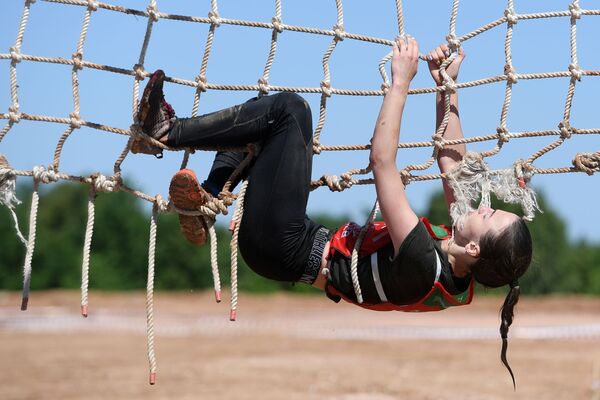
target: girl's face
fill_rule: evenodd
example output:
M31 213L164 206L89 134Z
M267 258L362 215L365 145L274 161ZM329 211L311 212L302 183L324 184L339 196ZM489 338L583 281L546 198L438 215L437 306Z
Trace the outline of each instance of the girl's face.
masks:
M454 234L455 242L459 245L464 246L470 242L479 243L481 237L489 231L492 230L496 232L500 232L520 218L517 215L503 210L497 210L487 207L480 207L480 208L468 214L464 220L461 228L456 227Z

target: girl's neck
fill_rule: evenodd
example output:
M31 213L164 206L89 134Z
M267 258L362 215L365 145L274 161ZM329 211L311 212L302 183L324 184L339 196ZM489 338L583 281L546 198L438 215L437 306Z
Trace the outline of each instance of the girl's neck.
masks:
M457 251L458 249L456 245L453 246L453 242L452 238L447 240L442 240L440 244L442 250L447 254L448 260L452 269L454 276L461 278L465 276L470 273L470 266L468 260L464 258L465 256L464 252Z

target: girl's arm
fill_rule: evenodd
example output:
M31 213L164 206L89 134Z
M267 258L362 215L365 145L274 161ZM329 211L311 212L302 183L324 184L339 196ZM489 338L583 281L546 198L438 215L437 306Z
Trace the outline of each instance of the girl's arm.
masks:
M466 151L465 143L456 145L447 145L438 154L437 160L440 172L445 173L451 170L455 165L461 161ZM450 94L450 113L447 126L443 135L445 140L459 139L464 138L460 121L458 107L458 92ZM429 60L428 65L432 76L437 86L443 85L443 79L439 71L439 65L450 55L448 46L444 44L431 51L428 55ZM444 117L445 103L445 95L439 92L436 96L436 132L439 127ZM460 65L465 56L462 49L460 49L458 55L451 64L447 67L446 71L451 78L455 80L458 76ZM454 194L444 177L443 182L444 193L448 207L455 201Z
M392 68L392 85L384 99L377 119L371 146L370 161L374 176L376 190L382 215L386 223L396 254L405 238L417 224L418 220L409 203L405 193L405 188L396 166L396 158L399 141L401 120L410 82L417 72L418 62L418 44L414 38L409 38L405 40L397 39L393 49Z

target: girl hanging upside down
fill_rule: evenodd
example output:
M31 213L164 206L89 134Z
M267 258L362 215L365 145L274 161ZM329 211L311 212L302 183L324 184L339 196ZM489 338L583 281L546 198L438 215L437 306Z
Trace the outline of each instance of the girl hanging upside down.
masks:
M241 176L249 181L245 198L245 209L239 230L239 247L244 260L256 273L273 280L306 283L324 290L329 298L337 302L342 298L357 304L350 271L350 256L361 227L351 223L333 232L306 217L312 169L312 117L308 103L295 93L284 93L254 98L245 103L200 117L178 119L162 95L164 73L158 69L151 77L144 92L138 116L144 132L167 145L177 147L242 146L258 142L261 151ZM513 374L506 360L507 334L520 293L518 280L528 268L532 255L532 240L523 219L509 212L482 207L463 216L459 224L455 221L453 238L448 229L441 229L416 216L405 194L405 188L396 166L401 120L410 82L416 74L418 65L418 45L414 38L396 40L392 61L392 85L385 96L375 127L370 155L370 165L374 174L375 186L384 223L378 222L369 227L359 253L358 275L365 307L382 310L435 310L471 302L473 280L489 287L511 286L502 308L500 331L503 343L501 358L514 380ZM193 171L185 169L178 172L170 182L170 200L179 209L196 210L212 196L217 196L231 174L245 157L242 152L218 152L207 179L200 185ZM182 232L189 241L199 244L206 242L207 228L202 217L179 215ZM441 173L449 173L465 156L465 144L445 146L437 155ZM444 135L446 140L463 138L458 111L458 93L450 94L451 111ZM441 85L440 65L450 54L447 45L441 45L428 54L430 72L436 84ZM464 55L461 49L445 72L455 80ZM437 126L441 124L446 99L439 93L436 98ZM442 185L449 208L455 201L455 193L445 178Z

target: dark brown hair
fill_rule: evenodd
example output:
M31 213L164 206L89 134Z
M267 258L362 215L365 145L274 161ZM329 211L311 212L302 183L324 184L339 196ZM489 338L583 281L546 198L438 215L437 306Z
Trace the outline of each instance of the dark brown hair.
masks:
M526 271L531 263L532 255L532 239L528 228L523 220L519 219L499 233L487 232L480 240L480 255L476 263L470 268L474 279L485 286L493 288L509 285L510 289L500 310L501 318L500 332L502 340L501 360L508 370L511 376L515 390L516 388L515 378L506 358L508 330L513 321L514 313L514 306L518 303L520 292L518 280Z

